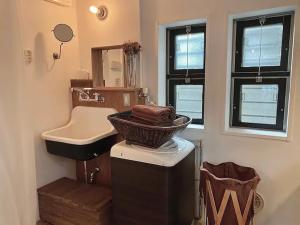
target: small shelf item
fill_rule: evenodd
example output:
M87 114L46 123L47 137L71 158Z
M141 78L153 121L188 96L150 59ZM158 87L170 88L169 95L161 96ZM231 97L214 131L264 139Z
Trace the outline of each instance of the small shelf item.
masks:
M141 49L141 45L137 42L128 42L123 44L123 48L125 65L125 77L126 87L132 87L134 88L138 86L138 81L137 83L138 78L137 75L139 56Z
M181 115L176 115L176 121L182 121L178 123L173 122L173 125L167 126L157 126L145 124L140 122L131 116L132 111L125 111L127 112L118 113L108 116L108 119L119 133L123 136L127 144L133 144L155 149L159 148L161 146L168 141L177 133L184 130L192 121L189 117Z

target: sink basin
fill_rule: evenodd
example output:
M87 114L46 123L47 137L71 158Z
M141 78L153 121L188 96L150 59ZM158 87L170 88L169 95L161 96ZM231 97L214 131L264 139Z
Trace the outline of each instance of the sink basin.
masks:
M116 143L116 136L117 132L107 119L108 115L118 112L114 109L110 108L88 107L78 106L72 110L70 122L65 126L52 130L44 132L42 136L46 143L47 150L49 153L81 161L89 160L97 157L103 153L109 151L112 146Z

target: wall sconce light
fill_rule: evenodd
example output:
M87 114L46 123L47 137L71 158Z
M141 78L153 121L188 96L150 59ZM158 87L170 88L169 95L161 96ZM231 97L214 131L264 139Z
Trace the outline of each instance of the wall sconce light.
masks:
M94 6L90 6L89 10L91 13L96 15L99 20L103 20L107 18L108 14L108 10L107 7L103 6L98 6L100 7Z

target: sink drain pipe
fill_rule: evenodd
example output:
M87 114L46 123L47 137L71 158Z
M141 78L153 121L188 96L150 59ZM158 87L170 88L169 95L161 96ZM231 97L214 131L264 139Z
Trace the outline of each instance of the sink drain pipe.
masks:
M85 180L85 184L88 184L88 180L87 169L87 161L85 161L83 162L84 168L84 174Z

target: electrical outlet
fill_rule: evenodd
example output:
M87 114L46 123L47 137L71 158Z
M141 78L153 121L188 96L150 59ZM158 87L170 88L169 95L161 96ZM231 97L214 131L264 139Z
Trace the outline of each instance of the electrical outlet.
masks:
M43 0L45 1L53 3L58 5L70 7L72 6L72 0Z
M125 107L130 107L130 94L128 93L124 93L123 96L123 103Z
M24 61L26 65L27 63L27 65L31 63L32 63L32 51L30 50L24 50L23 55L24 53Z

